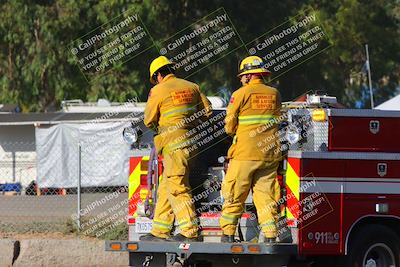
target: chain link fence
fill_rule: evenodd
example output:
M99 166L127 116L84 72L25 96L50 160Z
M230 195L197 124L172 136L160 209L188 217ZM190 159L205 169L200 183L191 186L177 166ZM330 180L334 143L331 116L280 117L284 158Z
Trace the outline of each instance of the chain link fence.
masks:
M89 236L108 239L119 238L127 238L127 225L126 221L128 193L128 171L129 147L125 144L104 144L101 149L90 147L97 142L84 142L61 144L41 144L37 142L0 142L0 235L6 235L30 233L45 233L60 232L66 234L77 234L81 236Z

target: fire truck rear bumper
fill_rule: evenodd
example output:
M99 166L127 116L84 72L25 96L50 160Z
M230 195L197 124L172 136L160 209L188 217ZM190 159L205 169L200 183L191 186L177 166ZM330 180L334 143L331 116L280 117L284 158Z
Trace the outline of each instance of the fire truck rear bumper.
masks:
M106 251L122 251L129 252L129 256L130 266L167 266L171 265L178 260L192 263L199 262L210 262L216 265L212 266L244 266L248 267L253 266L257 267L259 266L278 267L285 266L293 256L297 255L298 249L296 244L282 243L269 245L262 243L212 243L200 242L184 243L174 242L114 241L106 241L105 246Z
M244 255L248 254L255 255L265 255L288 254L297 254L297 245L289 243L264 244L262 243L216 243L194 242L190 243L168 242L123 241L105 241L105 247L106 251L115 251L139 252L175 253L179 255L184 254L188 256L192 254L233 254Z

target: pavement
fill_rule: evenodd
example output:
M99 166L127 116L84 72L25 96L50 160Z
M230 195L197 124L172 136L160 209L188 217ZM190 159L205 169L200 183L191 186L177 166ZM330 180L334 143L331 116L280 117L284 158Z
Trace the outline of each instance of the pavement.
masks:
M42 222L51 222L63 220L71 218L71 215L76 214L78 200L76 195L55 195L33 196L18 195L16 196L8 196L0 195L0 221L3 222L27 221ZM122 193L115 197L111 196L112 193L92 193L94 194L84 193L81 198L81 208L84 209L90 205L96 206L85 215L95 216L103 212L127 199L127 193Z

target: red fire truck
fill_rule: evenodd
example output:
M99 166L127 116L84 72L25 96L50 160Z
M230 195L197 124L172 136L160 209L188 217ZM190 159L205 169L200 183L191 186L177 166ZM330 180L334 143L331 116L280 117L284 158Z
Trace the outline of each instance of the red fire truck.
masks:
M222 133L224 110L216 110L214 124L221 128L208 133L216 138L196 151L199 155L191 169L192 193L200 220L204 242L183 243L167 242L139 242L139 236L151 230L152 208L156 202L157 183L162 177L162 160L151 153L148 145L136 145L130 160L129 195L129 241L106 241L106 249L112 251L128 251L131 266L165 266L169 265L196 266L272 266L312 266L338 266L389 267L400 266L400 111L360 110L340 108L335 98L324 95L307 95L303 102L285 103L283 113L279 121L283 156L279 174L282 196L279 202L281 217L279 221L279 242L271 245L262 242L263 237L258 228L256 215L250 195L246 201L246 206L237 231L237 237L240 242L230 244L218 242L221 232L218 222L221 200L219 189L227 165L220 156L225 155L230 142L228 137ZM125 134L132 140L136 139L134 130L129 128Z

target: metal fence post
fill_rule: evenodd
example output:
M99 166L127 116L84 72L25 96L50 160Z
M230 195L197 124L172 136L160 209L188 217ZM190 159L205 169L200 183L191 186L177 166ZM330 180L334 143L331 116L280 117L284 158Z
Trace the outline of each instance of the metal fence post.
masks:
M78 175L77 194L77 222L78 232L80 231L81 225L81 145L82 144L78 143Z

